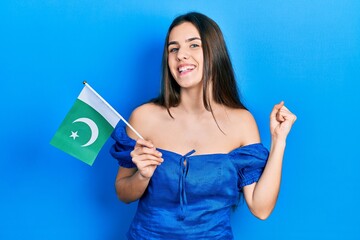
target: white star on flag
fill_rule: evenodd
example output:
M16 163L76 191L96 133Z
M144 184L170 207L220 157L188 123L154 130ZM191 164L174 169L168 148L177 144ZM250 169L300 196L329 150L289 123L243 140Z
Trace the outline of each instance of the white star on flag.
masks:
M77 137L79 137L78 132L79 131L73 132L75 131L71 131L71 135L68 137L72 137L74 141Z

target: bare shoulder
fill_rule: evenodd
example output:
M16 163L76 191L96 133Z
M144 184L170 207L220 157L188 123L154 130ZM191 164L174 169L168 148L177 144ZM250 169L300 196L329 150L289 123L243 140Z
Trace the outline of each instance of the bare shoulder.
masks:
M241 145L246 145L260 142L260 137L258 129L255 118L253 116L248 110L244 109L230 109L226 112L228 112L228 116L230 121L230 127L231 133L235 134L235 136L241 143Z
M153 103L146 103L138 107L132 112L131 117L130 119L135 121L140 120L144 117L150 118L154 115L149 113L155 113L161 111L162 107Z
M132 113L130 117L129 122L141 135L146 138L147 133L148 129L150 129L163 113L166 109L164 111L164 108L160 106L153 103L146 103L136 108ZM136 139L138 137L131 131L127 130L129 136Z

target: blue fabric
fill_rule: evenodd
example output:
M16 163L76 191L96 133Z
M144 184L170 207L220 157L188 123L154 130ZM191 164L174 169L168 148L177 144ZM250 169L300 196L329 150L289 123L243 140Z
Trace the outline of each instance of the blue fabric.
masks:
M164 161L155 171L145 192L139 201L138 208L127 235L128 239L140 240L145 239L224 239L228 240L233 238L232 230L230 224L230 216L232 207L237 204L242 187L250 184L259 180L268 157L269 152L261 143L257 143L237 148L226 154L209 154L195 155L195 149L184 155L157 148L163 155ZM112 135L116 142L110 150L111 154L118 160L120 166L129 168L136 167L132 162L130 154L135 144L134 140L128 137L124 127L120 126L116 128Z

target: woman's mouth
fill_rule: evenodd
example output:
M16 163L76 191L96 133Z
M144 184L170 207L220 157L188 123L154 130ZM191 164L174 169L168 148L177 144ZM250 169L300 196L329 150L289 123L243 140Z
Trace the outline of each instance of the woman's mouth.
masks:
M195 70L195 65L181 65L178 67L178 71L180 74L181 75L185 74L193 70L194 68Z

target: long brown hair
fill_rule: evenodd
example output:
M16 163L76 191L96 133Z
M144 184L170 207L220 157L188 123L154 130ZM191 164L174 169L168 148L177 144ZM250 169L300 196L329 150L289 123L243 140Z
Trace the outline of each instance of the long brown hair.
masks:
M202 43L204 62L202 82L203 84L203 101L205 109L211 112L214 117L210 102L210 97L208 91L210 85L212 82L212 95L215 102L231 108L239 108L246 109L240 99L236 83L234 72L223 36L223 35L217 23L208 17L200 13L193 12L178 16L174 19L168 30L165 41L162 60L162 82L160 95L152 101L157 104L166 107L171 117L169 109L172 107L176 107L180 102L180 87L174 79L169 69L168 62L168 46L169 34L173 28L185 22L190 22L196 27L199 32Z

